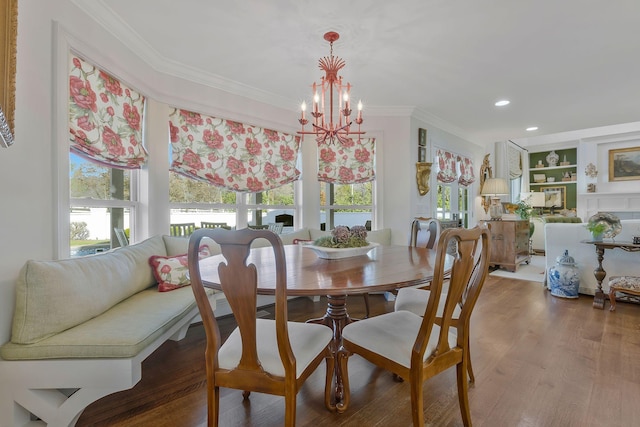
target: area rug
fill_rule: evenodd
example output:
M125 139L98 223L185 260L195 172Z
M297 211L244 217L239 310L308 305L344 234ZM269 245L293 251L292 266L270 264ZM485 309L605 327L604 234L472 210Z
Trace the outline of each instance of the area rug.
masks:
M529 264L521 264L515 273L501 269L497 269L491 272L489 276L510 278L519 280L523 280L539 282L544 282L545 272L545 256L532 256Z

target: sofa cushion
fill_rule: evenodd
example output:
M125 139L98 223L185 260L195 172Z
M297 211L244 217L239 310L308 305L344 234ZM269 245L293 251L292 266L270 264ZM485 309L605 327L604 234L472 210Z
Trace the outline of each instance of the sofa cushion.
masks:
M391 245L391 229L386 228L384 229L375 230L371 231L368 231L367 236L367 240L370 242L378 243L382 245Z
M106 312L81 324L33 344L17 344L11 341L0 347L0 355L4 360L74 358L122 358L135 356L188 314L195 310L196 304L191 288L183 288L167 293L159 293L154 286L136 294L117 304ZM210 289L206 289L209 296L215 292Z
M164 235L162 236L166 249L166 255L171 256L180 255L184 254L188 252L189 238L187 237L180 237L174 236ZM212 255L216 255L220 253L220 246L209 238L206 237L201 240L201 243L207 245Z
M161 236L156 236L139 243L105 253L79 258L51 261L28 261L21 271L16 286L16 301L12 329L11 342L25 344L33 343L82 323L99 315L118 303L156 283L148 262L149 257L153 255L166 255L165 245Z
M154 255L149 258L149 263L152 267L153 274L158 283L158 292L164 292L171 291L181 287L190 285L190 280L188 276L188 253L172 256L166 256ZM205 258L212 255L207 245L201 245L199 249L199 259Z

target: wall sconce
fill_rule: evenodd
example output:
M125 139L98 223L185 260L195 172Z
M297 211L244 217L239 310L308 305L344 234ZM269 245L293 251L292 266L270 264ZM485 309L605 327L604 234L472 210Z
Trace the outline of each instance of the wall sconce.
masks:
M416 165L416 180L418 189L420 196L424 196L429 192L430 188L429 182L432 163L422 162L418 162Z
M509 194L509 188L506 180L501 178L489 178L485 181L480 195L491 199L491 204L489 207L489 213L491 220L500 220L502 216L502 207L499 196Z

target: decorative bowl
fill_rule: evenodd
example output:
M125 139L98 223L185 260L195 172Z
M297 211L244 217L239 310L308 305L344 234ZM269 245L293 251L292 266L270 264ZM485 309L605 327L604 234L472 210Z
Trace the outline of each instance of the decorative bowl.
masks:
M365 255L371 250L380 245L379 243L370 242L368 246L357 247L353 248L335 248L316 246L312 244L307 244L303 245L304 248L308 248L314 251L320 259L339 259L358 256Z

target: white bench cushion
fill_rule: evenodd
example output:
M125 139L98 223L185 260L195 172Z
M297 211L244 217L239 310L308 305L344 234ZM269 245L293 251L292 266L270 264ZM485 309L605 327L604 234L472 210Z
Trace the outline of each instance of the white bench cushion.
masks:
M116 304L156 283L148 262L149 257L153 255L166 255L165 245L161 236L155 236L140 243L105 253L86 257L53 261L28 261L22 269L16 285L16 302L12 328L11 342L19 344L27 344L34 343L80 324L105 312Z
M72 358L121 358L132 357L136 355L196 307L194 296L190 287L181 288L171 292L161 293L153 286L130 297L116 305L106 312L79 325L33 344L18 344L13 341L0 347L0 355L4 360ZM208 293L213 295L213 290L208 289Z

